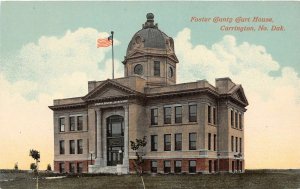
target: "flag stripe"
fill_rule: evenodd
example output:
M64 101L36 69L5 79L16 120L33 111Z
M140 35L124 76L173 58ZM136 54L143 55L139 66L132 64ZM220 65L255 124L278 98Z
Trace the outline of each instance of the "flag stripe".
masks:
M103 39L98 39L97 42L97 48L102 47L110 47L108 46L112 45L112 40L111 40L107 38Z

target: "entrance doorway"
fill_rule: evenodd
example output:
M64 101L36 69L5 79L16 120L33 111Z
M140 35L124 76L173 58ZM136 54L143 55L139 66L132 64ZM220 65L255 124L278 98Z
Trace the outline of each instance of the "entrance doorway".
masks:
M114 115L107 118L107 166L115 166L118 164L122 164L123 162L124 142L124 120L122 116L116 115Z

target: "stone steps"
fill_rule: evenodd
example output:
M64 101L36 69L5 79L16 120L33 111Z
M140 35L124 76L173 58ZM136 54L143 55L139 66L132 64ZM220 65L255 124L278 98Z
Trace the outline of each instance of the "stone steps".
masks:
M99 173L107 173L116 174L117 172L117 166L109 166L105 167L99 167L97 171Z

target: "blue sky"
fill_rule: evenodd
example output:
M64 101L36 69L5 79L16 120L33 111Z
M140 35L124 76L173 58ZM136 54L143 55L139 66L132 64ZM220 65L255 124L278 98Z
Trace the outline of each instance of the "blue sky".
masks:
M300 48L295 48L300 42L300 29L299 25L300 21L299 2L2 2L1 9L1 35L2 53L13 53L17 51L25 44L29 42L35 42L42 36L63 36L67 30L73 31L81 27L91 27L103 31L115 31L115 37L123 43L116 48L116 57L122 59L126 51L126 46L134 33L141 28L141 24L145 22L145 14L152 11L155 15L155 20L159 24L159 28L166 32L169 36L175 36L182 28L187 27L192 30L193 44L199 43L210 46L216 41L221 39L224 34L231 34L236 36L238 42L247 41L256 44L260 44L266 47L268 52L272 54L275 60L279 61L283 65L287 65L291 66L300 72L299 60ZM194 23L189 21L192 16L201 17L236 17L240 16L247 17L252 17L256 16L265 17L272 17L275 25L283 25L287 28L285 32L223 32L218 29L223 24L205 23ZM258 24L249 24L257 26ZM237 25L233 23L230 25Z
M0 81L1 90L0 95L0 148L5 151L7 156L0 155L0 168L12 168L15 162L19 162L19 168L29 168L28 149L35 148L42 152L42 167L53 162L53 128L52 111L47 107L53 103L53 99L86 95L88 80L103 80L111 77L111 48L96 49L96 38L108 36L112 29L115 33L115 61L117 77L123 77L123 60L128 44L135 32L141 29L148 12L154 13L157 26L168 35L174 38L176 54L180 62L177 66L178 83L206 79L213 85L217 77L229 77L238 84L242 84L249 102L245 116L245 140L246 168L300 168L300 150L296 144L300 143L299 133L300 93L300 25L300 2L295 2L1 2L0 31L1 42ZM271 17L274 23L199 23L190 21L192 16L199 17L259 17ZM284 25L285 31L278 32L270 31L258 32L224 32L219 29L222 25L233 26L258 26L262 24L270 27L274 25Z

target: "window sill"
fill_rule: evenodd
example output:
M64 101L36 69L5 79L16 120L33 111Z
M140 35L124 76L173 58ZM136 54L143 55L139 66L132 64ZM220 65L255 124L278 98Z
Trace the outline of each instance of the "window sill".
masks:
M209 126L217 127L217 124L208 123Z
M71 131L57 132L60 134L66 134L75 133L88 132L88 130L82 130L78 131Z
M174 126L179 126L192 125L196 125L199 123L197 122L189 122L187 123L177 123L171 124L173 123L169 124L157 125L151 125L148 127L159 127Z
M231 128L236 130L243 131L243 129L232 127Z
M79 153L70 154L71 153L67 154L59 154L55 156L64 156L77 155L87 155L83 153L79 154Z

